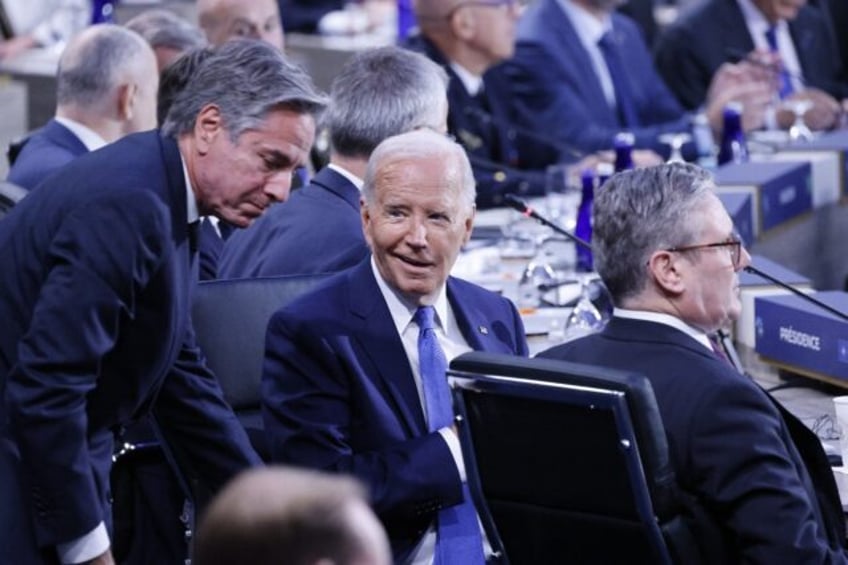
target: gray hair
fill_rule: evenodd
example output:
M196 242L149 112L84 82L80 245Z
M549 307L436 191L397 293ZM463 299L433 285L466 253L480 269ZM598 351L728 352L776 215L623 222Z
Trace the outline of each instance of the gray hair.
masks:
M326 103L326 98L316 90L309 75L299 67L287 61L280 51L266 43L255 40L231 40L214 49L200 64L182 91L176 97L162 127L163 134L170 136L178 136L192 131L197 116L204 106L214 103L219 109L230 136L234 141L245 131L259 126L271 110L286 109L318 117Z
M615 304L620 305L622 299L634 296L644 289L648 279L647 264L651 254L657 250L690 244L698 237L703 225L698 219L698 210L707 194L711 192L714 185L711 175L697 166L683 163L672 163L617 173L599 189L594 200L592 245L595 267L609 290Z
M419 129L388 138L379 144L372 154L367 164L362 194L367 205L373 205L375 201L376 182L385 166L393 162L414 160L422 158L439 157L446 165L444 180L448 186L456 191L461 205L469 212L474 209L476 194L475 182L472 169L466 153L462 146L446 136L429 129Z
M329 128L331 148L342 156L368 158L378 144L388 137L423 127L438 129L444 128L447 105L446 91L448 78L443 69L422 55L397 47L383 47L355 54L345 65L333 82L331 89L331 101L322 123Z
M144 56L152 57L152 50L144 40L136 33L120 26L109 24L99 24L90 27L75 37L69 44L60 58L57 77L57 102L59 106L74 104L84 107L94 106L103 101L114 87L118 85L129 69L133 69Z
M182 52L205 46L207 41L201 30L170 10L160 9L151 9L140 13L126 23L125 27L137 33L150 44L153 49L162 47L176 50Z

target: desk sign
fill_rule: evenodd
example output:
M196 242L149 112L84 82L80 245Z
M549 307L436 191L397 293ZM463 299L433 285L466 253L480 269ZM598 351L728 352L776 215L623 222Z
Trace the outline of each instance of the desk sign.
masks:
M848 184L846 184L846 178L848 178L848 130L841 130L830 132L822 135L813 140L804 142L795 142L782 149L780 153L787 153L791 152L800 156L813 153L821 152L835 154L838 160L838 170L839 174L838 189L838 193L843 198L848 197Z

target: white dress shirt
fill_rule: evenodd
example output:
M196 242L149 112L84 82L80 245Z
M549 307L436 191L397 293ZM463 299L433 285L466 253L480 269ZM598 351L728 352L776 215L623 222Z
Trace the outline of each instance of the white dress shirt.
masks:
M802 79L802 71L796 50L786 20L780 20L775 25L775 34L779 54L784 68L788 73L794 91L804 90L805 86ZM746 25L757 50L770 51L770 47L766 38L766 32L772 25L751 0L737 0L744 17Z
M582 45L587 52L608 104L612 107L616 107L615 91L610 73L603 55L598 45L598 41L608 32L612 30L611 18L608 14L601 20L580 6L568 0L558 0L558 3L570 21Z

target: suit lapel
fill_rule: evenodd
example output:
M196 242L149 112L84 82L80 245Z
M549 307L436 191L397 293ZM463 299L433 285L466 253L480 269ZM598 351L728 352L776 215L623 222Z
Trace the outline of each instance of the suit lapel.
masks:
M474 350L510 354L515 354L508 345L498 340L496 334L491 325L491 318L484 309L479 307L473 297L469 296L453 278L449 278L447 282L447 296L461 333L470 347Z
M375 373L388 393L397 413L407 427L407 432L412 438L426 433L426 425L416 384L402 343L373 274L369 258L350 270L349 301L356 330L354 334Z

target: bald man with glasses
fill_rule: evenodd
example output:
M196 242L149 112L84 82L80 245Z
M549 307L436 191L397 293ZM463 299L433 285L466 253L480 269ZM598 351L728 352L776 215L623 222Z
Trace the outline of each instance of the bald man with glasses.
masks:
M818 438L755 383L727 362L713 335L741 313L738 273L752 260L734 232L732 221L714 193L714 183L708 173L692 165L676 163L617 174L595 194L593 245L595 266L613 297L614 316L602 332L552 348L539 356L595 364L641 372L651 381L662 417L677 478L682 491L699 502L715 529L703 563L845 563L845 524L835 482ZM706 540L705 530L697 530L698 540Z

